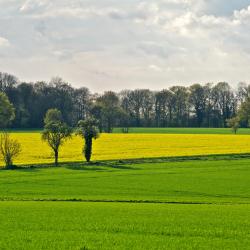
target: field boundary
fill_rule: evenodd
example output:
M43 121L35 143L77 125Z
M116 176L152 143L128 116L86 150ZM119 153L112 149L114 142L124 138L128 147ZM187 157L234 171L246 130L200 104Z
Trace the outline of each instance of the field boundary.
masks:
M180 162L193 161L216 161L231 160L235 160L250 159L250 153L243 153L241 154L219 154L205 155L183 156L156 157L148 158L123 159L119 160L105 160L95 161L88 163L84 161L75 161L63 162L59 162L59 167L63 167L65 166L75 168L73 167L99 166L116 168L120 168L125 165L137 164L150 163ZM12 168L12 170L34 169L37 168L48 168L55 167L54 163L45 163L43 164L21 164ZM0 167L0 171L4 171L8 169Z
M140 204L161 204L190 205L219 205L217 206L225 205L229 205L227 206L234 205L250 205L250 202L207 202L177 201L169 201L149 200L107 200L83 199L52 199L54 198L48 199L12 199L8 198L4 199L5 198L0 198L0 203L9 202L50 202L57 203L55 202L60 202L87 203L119 203Z

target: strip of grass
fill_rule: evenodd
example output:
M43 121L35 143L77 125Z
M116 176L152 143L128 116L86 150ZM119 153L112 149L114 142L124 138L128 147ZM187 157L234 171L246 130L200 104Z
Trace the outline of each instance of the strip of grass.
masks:
M190 161L153 163L129 164L119 164L108 162L102 165L86 165L66 164L62 167L54 168L36 168L11 171L0 171L0 200L62 200L103 201L171 202L200 203L250 203L250 159L242 159L242 160Z
M1 249L51 249L55 250L72 249L109 249L151 249L249 249L250 241L250 205L231 205L227 206L205 205L175 205L141 204L73 203L57 202L53 203L49 202L0 202L0 235L1 233L0 242Z
M129 128L129 133L138 133L143 134L147 133L152 134L156 133L157 134L233 134L232 130L229 128ZM21 129L15 128L17 129L11 129L7 130L10 132L19 133L41 133L42 129L43 128L37 129ZM250 134L250 129L248 128L240 128L237 133L237 134L241 134L246 135ZM122 128L114 128L112 133L123 133Z
M233 133L231 129L229 128L129 128L129 133L139 133L143 134L147 133L154 134L154 133L159 134L231 134ZM248 128L242 128L238 130L237 134L250 134L250 129ZM122 133L122 128L116 128L112 131L115 133Z

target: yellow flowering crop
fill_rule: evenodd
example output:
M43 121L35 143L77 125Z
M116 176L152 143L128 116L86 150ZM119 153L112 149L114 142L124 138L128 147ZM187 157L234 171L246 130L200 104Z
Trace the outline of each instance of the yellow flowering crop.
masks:
M212 135L166 134L102 134L100 138L93 142L93 160L131 159L138 158L143 158L175 156L210 155L215 154L250 153L250 135ZM53 155L50 149L46 143L41 141L41 135L38 133L13 133L12 136L18 140L22 146L22 153L15 161L16 164L28 164L53 163ZM59 162L66 162L83 161L82 151L83 141L80 137L74 136L71 140L67 141L61 149L59 153ZM2 160L0 165L3 165Z

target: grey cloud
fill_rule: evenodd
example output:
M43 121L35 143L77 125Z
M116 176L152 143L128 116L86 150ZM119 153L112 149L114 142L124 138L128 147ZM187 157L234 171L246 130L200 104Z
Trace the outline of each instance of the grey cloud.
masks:
M10 46L10 44L9 40L3 37L0 37L0 47L6 47Z
M250 36L248 31L250 27L250 1L240 0L198 0L128 0L124 1L110 0L51 0L0 0L0 69L16 74L25 80L34 79L38 76L48 80L52 75L60 75L75 84L87 83L90 88L94 90L115 88L120 89L126 86L160 88L167 83L192 81L197 82L203 81L229 80L233 81L250 80L250 69L248 65L250 54Z

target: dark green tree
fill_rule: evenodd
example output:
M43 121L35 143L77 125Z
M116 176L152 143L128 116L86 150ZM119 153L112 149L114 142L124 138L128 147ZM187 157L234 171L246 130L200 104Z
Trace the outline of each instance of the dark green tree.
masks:
M106 92L101 96L96 99L96 102L93 108L93 114L96 119L98 119L100 127L100 130L104 129L103 130L108 133L112 133L112 131L117 122L120 118L122 113L122 110L120 106L119 98L117 94L111 91L107 91L109 92Z
M45 123L44 129L42 133L42 140L46 141L48 144L52 149L54 153L55 161L55 165L58 166L59 149L67 139L71 138L72 130L67 124L63 122L62 115L60 111L56 109L51 109L49 110L48 110L44 119L44 125Z
M205 88L199 84L195 84L191 86L190 85L189 92L190 90L189 101L190 103L192 108L194 109L196 124L199 127L201 127L204 120L205 111L206 105L206 101Z
M8 98L4 93L0 92L0 128L4 128L8 126L15 117L15 110L13 106L10 102Z
M85 141L85 144L83 149L83 153L87 162L90 162L92 153L92 141L93 139L97 139L99 136L99 132L97 126L97 122L95 119L91 118L87 118L86 120L80 120L78 123L78 128L76 134L81 136Z
M250 124L250 98L247 98L245 102L242 103L239 109L238 114L239 117L241 121L242 122L246 125L249 126Z

